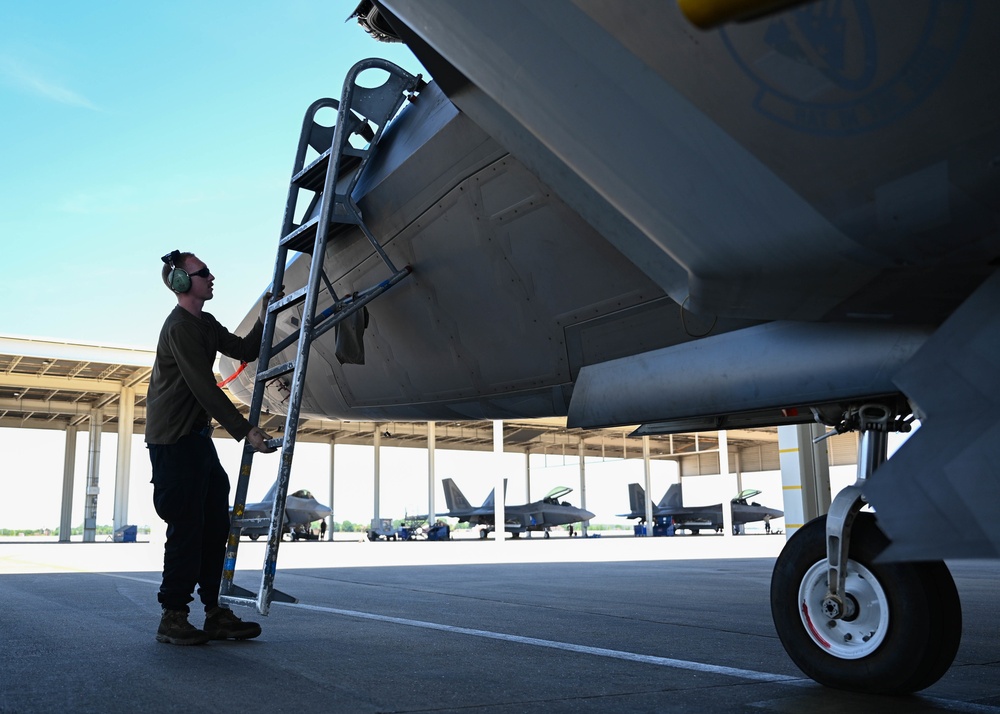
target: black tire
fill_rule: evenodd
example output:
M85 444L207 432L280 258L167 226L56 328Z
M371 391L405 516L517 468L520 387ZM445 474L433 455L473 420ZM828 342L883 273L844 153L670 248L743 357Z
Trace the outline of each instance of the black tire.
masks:
M859 513L852 529L848 568L847 592L858 604L858 614L850 620L831 621L819 614L818 601L825 594L826 572L826 515L811 521L791 537L776 561L771 583L771 610L777 633L790 658L804 673L824 686L873 694L906 694L921 690L936 682L950 667L958 650L962 627L961 604L952 576L942 561L889 563L874 562L889 542L871 513Z

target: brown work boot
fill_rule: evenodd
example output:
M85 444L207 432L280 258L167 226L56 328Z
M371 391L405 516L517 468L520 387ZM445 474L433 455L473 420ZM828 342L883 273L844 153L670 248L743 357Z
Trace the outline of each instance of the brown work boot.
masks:
M211 639L207 633L192 626L187 619L187 613L183 611L164 609L156 636L156 641L178 645L197 645L206 643Z
M242 640L254 638L261 634L261 628L259 624L254 622L244 622L233 613L230 609L221 607L214 607L206 613L204 629L206 634L210 639L219 640L231 639Z

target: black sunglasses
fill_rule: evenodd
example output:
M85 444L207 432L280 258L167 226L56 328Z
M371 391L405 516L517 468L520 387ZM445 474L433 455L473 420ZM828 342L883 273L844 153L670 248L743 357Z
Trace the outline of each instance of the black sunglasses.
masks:
M210 271L207 266L197 271L188 273L188 275L192 277L196 276L208 279L207 278L210 276Z

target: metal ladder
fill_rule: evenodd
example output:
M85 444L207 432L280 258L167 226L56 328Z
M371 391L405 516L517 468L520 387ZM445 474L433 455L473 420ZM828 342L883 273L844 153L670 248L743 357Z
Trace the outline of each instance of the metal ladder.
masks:
M382 59L369 59L356 63L345 79L340 101L326 97L311 104L305 115L289 189L271 286L282 286L289 250L313 255L306 286L268 304L249 417L250 424L258 426L265 386L271 380L292 372L287 416L282 436L268 441L268 445L280 448L276 493L270 518L244 518L254 449L245 442L234 502L230 534L227 542L220 595L221 604L252 606L265 616L272 600L295 601L273 587L278 549L281 538L285 505L310 348L313 341L406 277L410 271L409 265L397 270L367 226L351 195L385 127L403 104L424 88L423 80ZM323 268L328 239L336 224L358 225L391 274L389 278L367 289L339 298ZM234 584L234 577L238 547L243 528L270 526L258 593L254 593ZM278 314L304 302L299 331L272 345ZM379 87L365 88L356 83L360 73L372 69L384 71L389 76ZM295 223L297 202L301 189L315 193L300 225ZM338 111L335 126L324 126L316 121L317 112L328 107ZM296 355L292 361L271 365L272 358L297 342ZM317 304L322 285L333 299L333 304L317 314ZM305 166L307 151L311 147L321 156ZM356 142L365 145L358 149L350 142L353 136Z

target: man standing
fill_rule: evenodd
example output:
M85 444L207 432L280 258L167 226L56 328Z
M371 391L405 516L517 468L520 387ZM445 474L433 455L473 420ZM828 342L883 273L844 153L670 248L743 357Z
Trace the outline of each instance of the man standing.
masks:
M210 421L213 417L236 440L246 439L257 452L270 453L276 449L267 445L268 434L248 422L216 383L213 366L218 352L245 362L258 358L269 293L263 297L260 320L244 338L235 336L202 308L213 296L214 275L193 253L175 251L163 257L162 280L176 294L177 305L165 320L159 337L147 397L145 439L151 460L154 508L167 525L162 582L157 596L163 612L156 636L157 641L181 645L203 644L211 639L249 639L261 634L260 624L243 621L218 602L226 543L230 527L229 508L229 479L218 458L212 439ZM189 603L196 585L206 613L203 630L188 623Z

